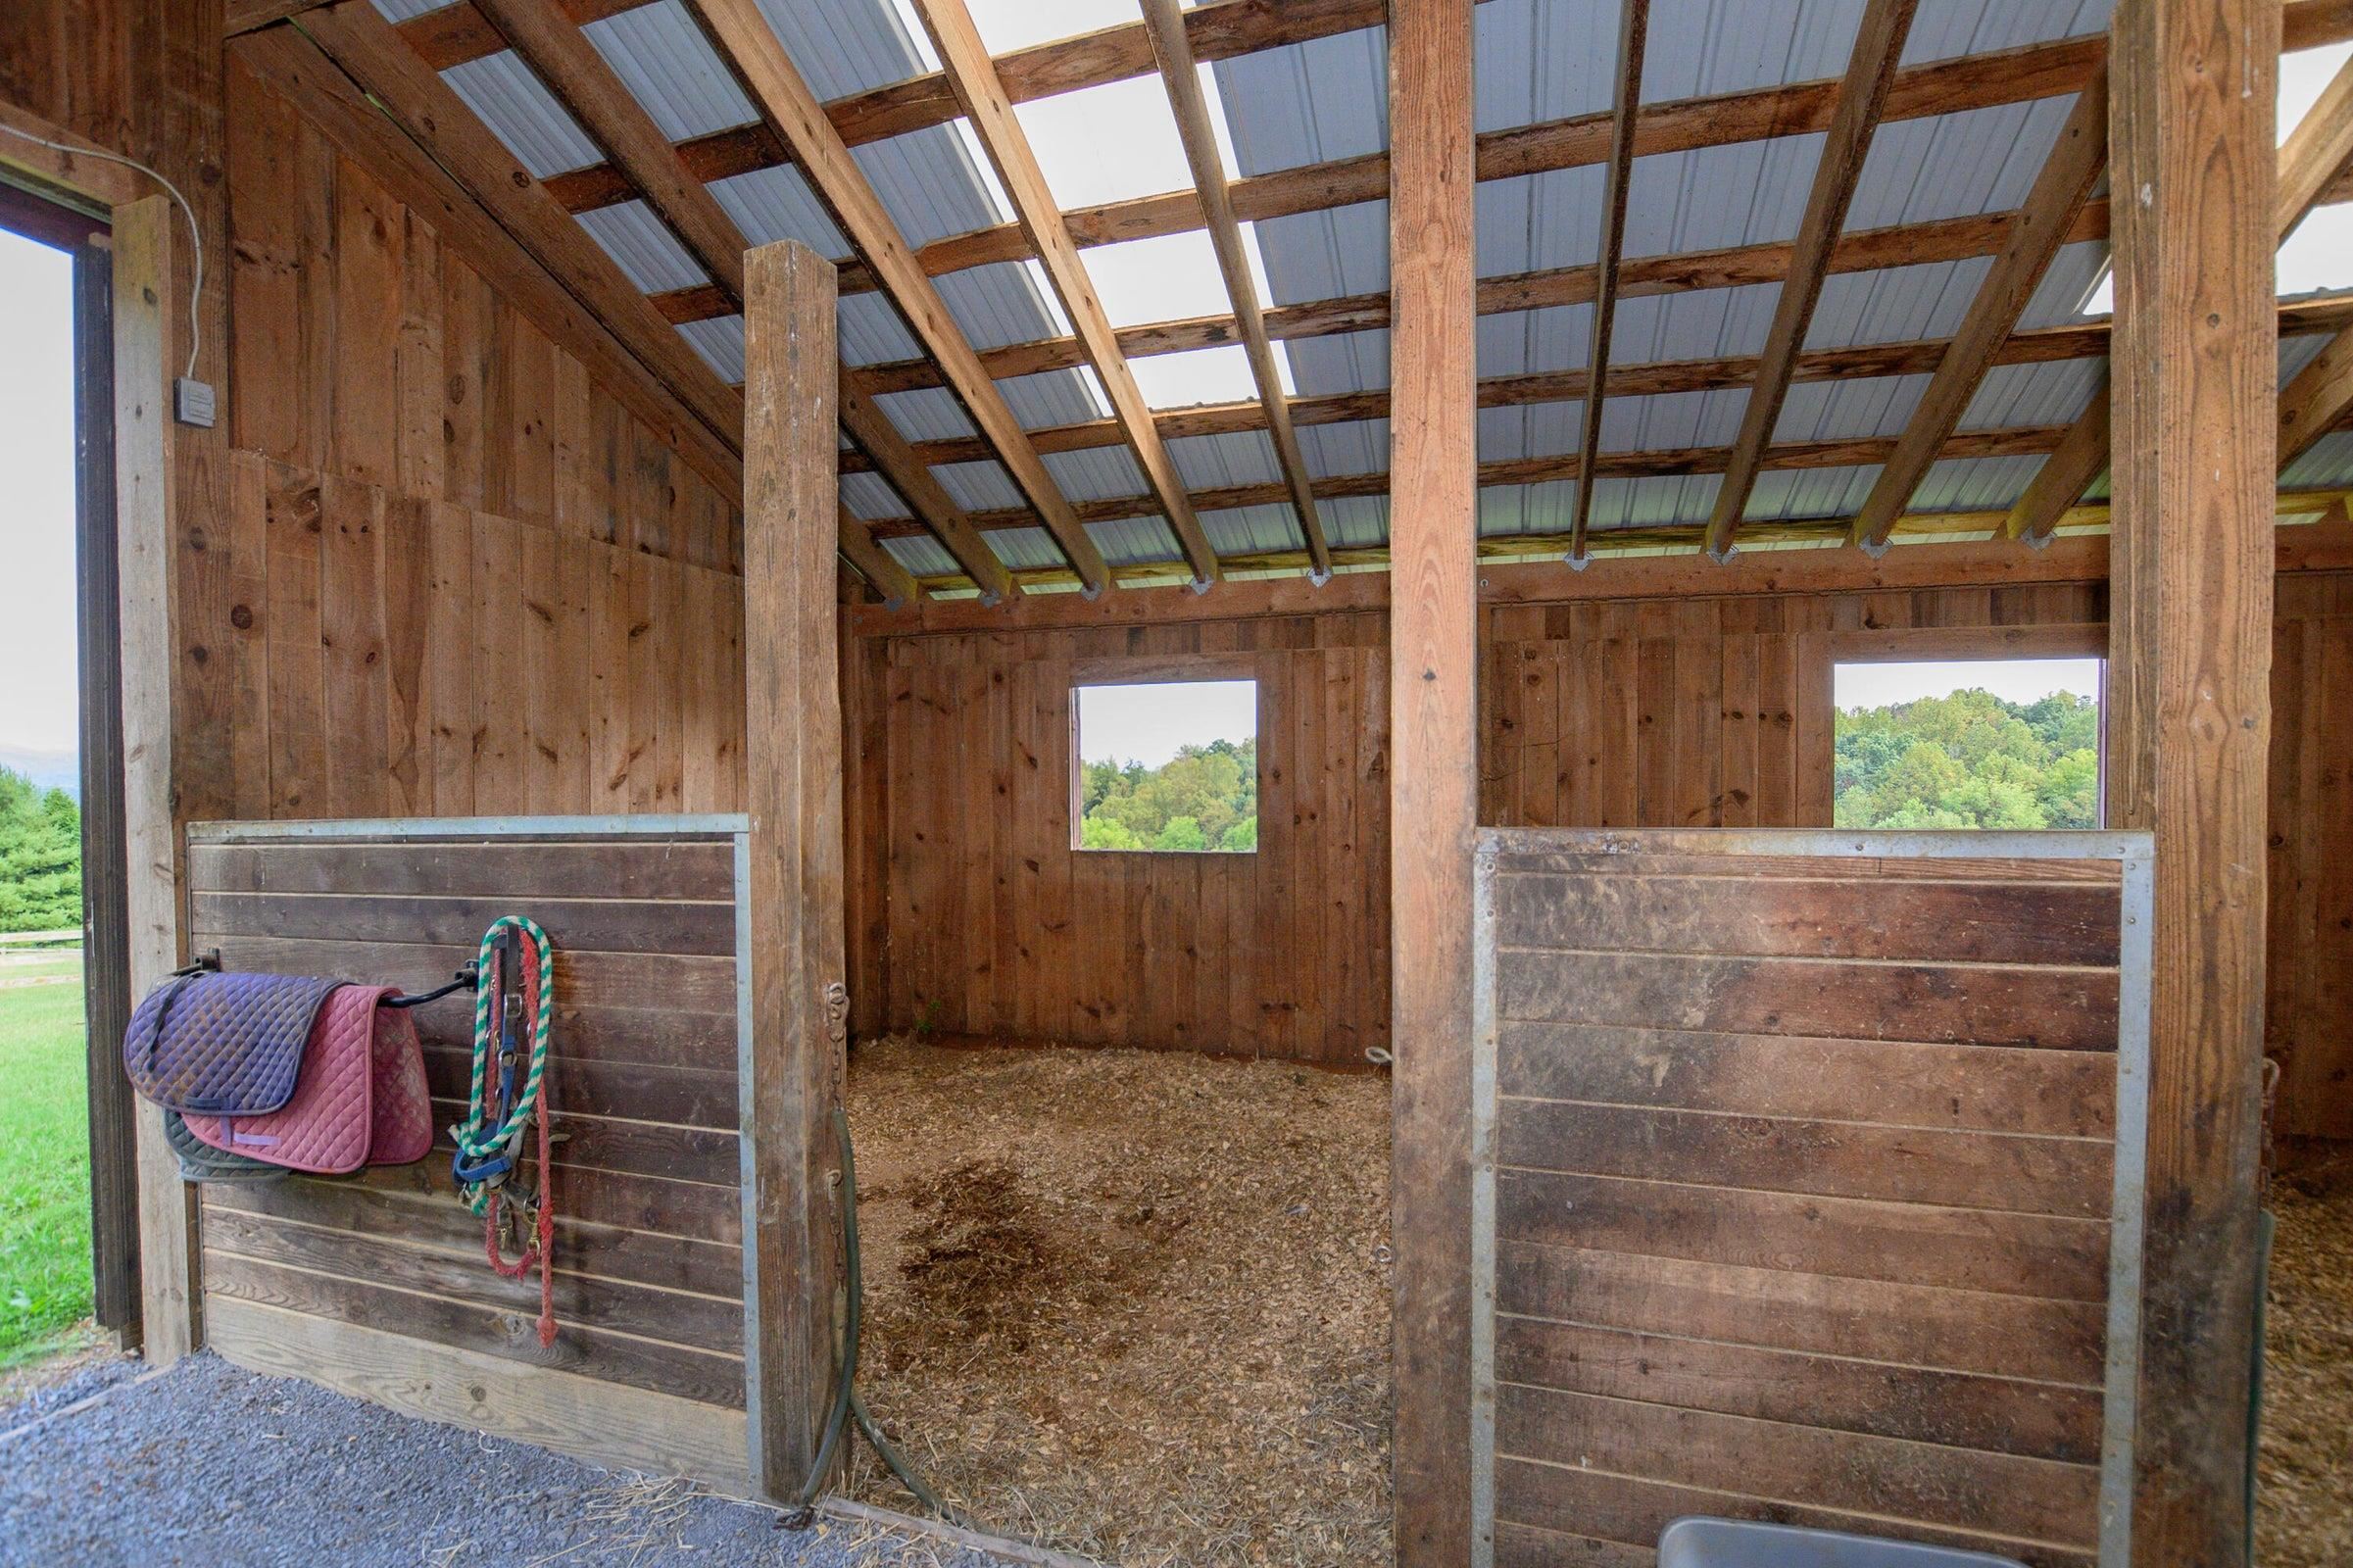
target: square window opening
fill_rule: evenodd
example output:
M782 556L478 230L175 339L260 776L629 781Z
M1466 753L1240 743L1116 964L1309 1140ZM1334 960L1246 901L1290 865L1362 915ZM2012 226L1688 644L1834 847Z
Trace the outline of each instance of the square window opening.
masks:
M1255 854L1258 828L1257 686L1253 678L1080 685L1072 688L1072 843L1074 850L1100 852Z
M2096 658L1838 662L1835 667L1834 823L1840 828L1914 830L2092 829L2101 825L2104 785L2104 661Z

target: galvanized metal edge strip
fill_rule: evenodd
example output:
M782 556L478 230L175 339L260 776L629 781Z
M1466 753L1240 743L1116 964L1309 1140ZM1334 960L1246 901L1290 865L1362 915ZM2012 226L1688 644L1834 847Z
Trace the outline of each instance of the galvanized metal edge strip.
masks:
M307 840L361 839L378 841L496 838L624 838L732 837L748 830L748 818L740 813L648 814L371 818L268 821L213 821L189 823L186 831L189 844L252 844Z
M737 1041L739 1118L739 1193L744 1244L741 1248L743 1335L742 1339L747 1419L746 1425L747 1468L758 1489L763 1441L760 1407L761 1336L757 1246L759 1188L756 1170L760 1143L752 1100L754 1077L753 924L749 894L751 879L751 844L748 826L732 836L735 901Z
M1482 838L1474 855L1473 944L1473 1005L1471 1051L1471 1395L1470 1468L1472 1518L1471 1568L1493 1568L1495 1541L1495 1324L1497 1293L1495 1146L1497 1103L1497 939L1492 845Z
M1824 829L1602 829L1490 828L1482 831L1481 847L1501 855L1555 854L1616 855L1677 853L1707 855L1761 855L1855 858L1989 858L2123 860L2147 851L2147 834L2087 830L1887 832Z
M2099 1562L2102 1568L2130 1568L2138 1391L2153 957L2153 838L2137 832L2122 866L2119 1015L2109 1288L2099 1509Z

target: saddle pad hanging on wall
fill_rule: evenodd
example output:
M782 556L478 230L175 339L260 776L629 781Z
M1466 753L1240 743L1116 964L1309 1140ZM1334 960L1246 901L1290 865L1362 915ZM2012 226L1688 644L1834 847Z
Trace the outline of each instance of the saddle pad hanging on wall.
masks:
M203 971L173 976L147 996L135 1011L124 1034L123 1060L131 1085L143 1098L187 1114L258 1114L278 1110L293 1097L314 1023L336 981L313 977Z
M283 1167L219 1151L197 1139L178 1110L163 1111L165 1139L176 1158L181 1179L194 1182L275 1182L283 1179L289 1172Z
M402 1164L421 1159L430 1149L432 1135L430 1100L417 1034L409 1010L379 1004L396 987L347 985L336 988L319 1010L302 1059L298 1088L280 1109L261 1115L187 1115L187 1130L211 1149L289 1169L342 1175L368 1164Z

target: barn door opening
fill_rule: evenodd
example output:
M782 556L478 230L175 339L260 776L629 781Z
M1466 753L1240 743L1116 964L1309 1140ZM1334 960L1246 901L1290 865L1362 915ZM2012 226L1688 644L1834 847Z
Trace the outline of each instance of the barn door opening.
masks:
M7 435L0 443L21 526L6 602L9 701L0 712L0 764L9 768L0 827L0 1022L18 1142L57 1172L55 1138L71 1128L74 1162L86 1157L86 1178L39 1175L5 1249L17 1273L1 1291L0 1366L43 1351L84 1312L128 1346L138 1343L138 1259L131 1102L121 1072L107 1069L128 1009L123 835L120 624L116 578L112 258L104 220L0 182L0 273L15 311L1 348Z
M2117 1561L2130 1520L2148 1006L2150 842L2143 834L1487 831L1477 854L1478 1021L1474 1076L1474 1492L1483 1550L1519 1560L1582 1554L1636 1561L1681 1514L1765 1519L2050 1561Z

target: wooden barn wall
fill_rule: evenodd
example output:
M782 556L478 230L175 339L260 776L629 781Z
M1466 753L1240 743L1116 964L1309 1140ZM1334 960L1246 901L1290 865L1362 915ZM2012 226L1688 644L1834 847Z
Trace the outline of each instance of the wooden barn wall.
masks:
M1164 627L912 638L863 644L846 678L853 869L852 955L859 1027L1210 1051L1355 1063L1387 1040L1386 616L1366 612ZM1071 687L1080 673L1091 679L1256 677L1259 695L1259 850L1253 855L1156 855L1078 852L1071 848Z
M226 77L233 249L224 516L207 546L222 591L184 608L184 633L226 677L226 745L215 815L242 818L729 810L740 801L742 759L740 516L734 506L655 436L438 236L249 71L231 61Z
M225 389L228 360L228 228L221 0L9 0L0 6L0 106L25 129L59 128L152 166L175 184L193 208L209 263L196 308L198 377ZM225 506L230 443L226 420L211 429L174 425L171 432L174 593L183 612L182 654L172 670L174 790L184 818L226 814L231 701L225 662L209 658L216 631L193 631L195 609L225 614L228 589L222 562L205 546ZM194 256L186 230L174 218L171 239L176 281L172 306L181 338L168 357L176 368L184 355ZM74 172L75 181L126 201L160 192L152 180L83 159Z
M2276 1127L2286 1136L2353 1139L2353 573L2283 574L2277 582L2269 808L2267 1054L2281 1062Z
M230 422L235 446L285 464L705 567L740 569L740 523L734 497L720 494L491 286L419 217L345 157L284 99L233 60L227 70L232 231Z
M1385 710L1369 700L1381 661L1332 659L1334 649L1376 649L1387 628L1378 611L1339 615L1136 629L850 639L845 653L853 867L851 949L859 1032L906 1027L1150 1046L1188 1046L1349 1062L1385 1037ZM1981 632L1996 648L2005 629L2104 626L2103 583L1491 607L1483 613L1482 820L1498 826L1822 826L1830 821L1829 745L1831 662L1874 634ZM2353 1139L2353 573L2295 572L2280 577L2275 681L2270 1048L2284 1063L2279 1126L2291 1134ZM1079 855L1068 850L1066 703L1072 663L1111 653L1143 659L1243 648L1289 648L1266 677L1262 851L1255 860ZM1294 682L1344 683L1354 662L1353 721L1305 724ZM1309 867L1326 876L1331 898L1296 879Z
M554 526L416 497L239 452L232 457L229 526L221 544L234 587L232 814L241 819L736 810L743 795L742 580Z
M1495 608L1487 612L1483 638L1481 820L1497 826L1828 826L1831 821L1831 670L1841 646L1874 633L1962 633L1988 653L1999 652L2003 629L2102 625L2106 588L2096 583L2023 586L1677 600L1606 601Z
M436 1147L422 1162L332 1178L294 1175L269 1185L208 1184L202 1190L208 1334L231 1358L277 1373L294 1371L444 1420L429 1385L477 1385L468 1422L608 1460L682 1470L741 1484L744 1402L734 839L728 835L643 833L627 838L196 842L188 852L192 940L220 952L228 969L344 976L423 991L470 957L489 918L519 906L543 923L555 944L559 1049L550 1069L558 1153L548 1181L557 1219L554 1344L538 1344L539 1279L502 1279L485 1261L483 1225L450 1196L448 1126L463 1119L471 1069L473 998L459 994L416 1009L433 1102ZM506 1365L497 1395L482 1393L480 1356Z

